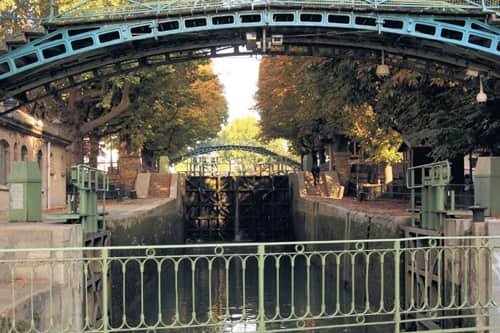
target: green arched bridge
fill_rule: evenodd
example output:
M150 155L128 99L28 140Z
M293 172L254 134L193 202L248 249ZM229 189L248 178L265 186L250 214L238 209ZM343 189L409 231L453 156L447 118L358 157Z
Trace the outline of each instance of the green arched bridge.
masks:
M213 152L220 151L243 151L250 152L270 157L278 161L290 166L294 168L301 169L301 164L287 157L278 154L263 147L254 146L236 145L220 145L218 146L214 146L200 147L193 150L183 155L176 157L171 160L171 164L176 164L188 158L189 158Z

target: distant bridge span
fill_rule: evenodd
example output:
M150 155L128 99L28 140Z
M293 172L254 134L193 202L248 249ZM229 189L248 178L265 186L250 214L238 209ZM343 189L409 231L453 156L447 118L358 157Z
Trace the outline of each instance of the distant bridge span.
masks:
M473 68L494 77L500 78L500 32L494 12L500 10L500 1L440 1L434 0L418 1L320 1L300 0L292 2L275 0L265 1L184 2L170 1L125 1L128 6L92 7L92 1L88 1L58 15L53 14L41 20L48 30L29 31L0 44L0 86L0 98L14 98L26 103L76 85L108 75L130 71L143 67L201 58L225 56L224 50L233 50L229 54L273 53L284 54L296 54L299 47L306 49L301 55L332 56L332 49L373 49L449 65L459 68ZM249 52L240 51L241 46L252 44L259 41L261 46ZM26 94L36 88L45 92L34 94Z
M263 147L254 146L236 145L220 145L218 146L214 146L200 147L193 150L183 155L174 158L169 162L174 165L188 158L194 157L212 152L221 151L243 151L250 152L274 158L275 160L283 163L292 167L300 169L301 168L301 164L287 157L278 154Z

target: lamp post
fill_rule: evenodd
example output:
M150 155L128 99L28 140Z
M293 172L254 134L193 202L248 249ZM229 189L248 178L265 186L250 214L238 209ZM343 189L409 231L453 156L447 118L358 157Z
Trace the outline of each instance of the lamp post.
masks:
M480 74L479 78L480 82L480 90L476 97L477 102L480 103L486 103L488 98L484 91L483 82L482 76Z
M383 49L382 51L381 60L381 64L377 65L376 71L376 75L381 79L386 77L389 76L390 72L389 66L385 64L385 54Z

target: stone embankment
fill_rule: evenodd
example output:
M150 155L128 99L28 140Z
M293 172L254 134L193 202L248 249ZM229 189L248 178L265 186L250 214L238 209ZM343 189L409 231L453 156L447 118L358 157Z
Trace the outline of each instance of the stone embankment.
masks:
M292 195L292 209L295 235L297 240L311 241L316 240L345 240L391 238L399 238L402 234L401 226L407 226L411 224L411 217L407 210L407 205L391 202L358 202L354 199L339 195L343 189L340 185L335 183L336 177L328 174L321 174L319 188L316 194L311 187L309 173L299 173L290 176L290 183ZM331 179L330 183L326 185L323 179ZM337 193L332 196L328 193Z

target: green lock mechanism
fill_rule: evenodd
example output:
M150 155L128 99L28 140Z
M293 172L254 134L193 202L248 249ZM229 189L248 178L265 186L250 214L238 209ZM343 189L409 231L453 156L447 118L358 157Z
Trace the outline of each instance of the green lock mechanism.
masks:
M9 222L41 222L41 178L40 169L38 163L34 161L14 161L12 163L11 172L8 179L9 187Z
M415 190L421 189L421 223L420 227L424 229L439 230L443 224L447 211L445 207L446 199L446 188L451 180L451 166L448 160L439 162L421 165L414 167L408 169L406 178L407 186L411 191L411 207L412 215L416 210L416 205ZM412 219L412 225L415 225L413 214Z
M65 214L55 214L48 216L48 219L57 220L63 219L70 223L73 222L80 222L84 233L95 233L106 229L106 193L109 188L109 182L106 173L100 170L84 165L78 165L71 167L69 175L69 188L67 196L68 212ZM98 209L98 193L102 192L102 204L100 212ZM99 221L103 222L99 226Z

